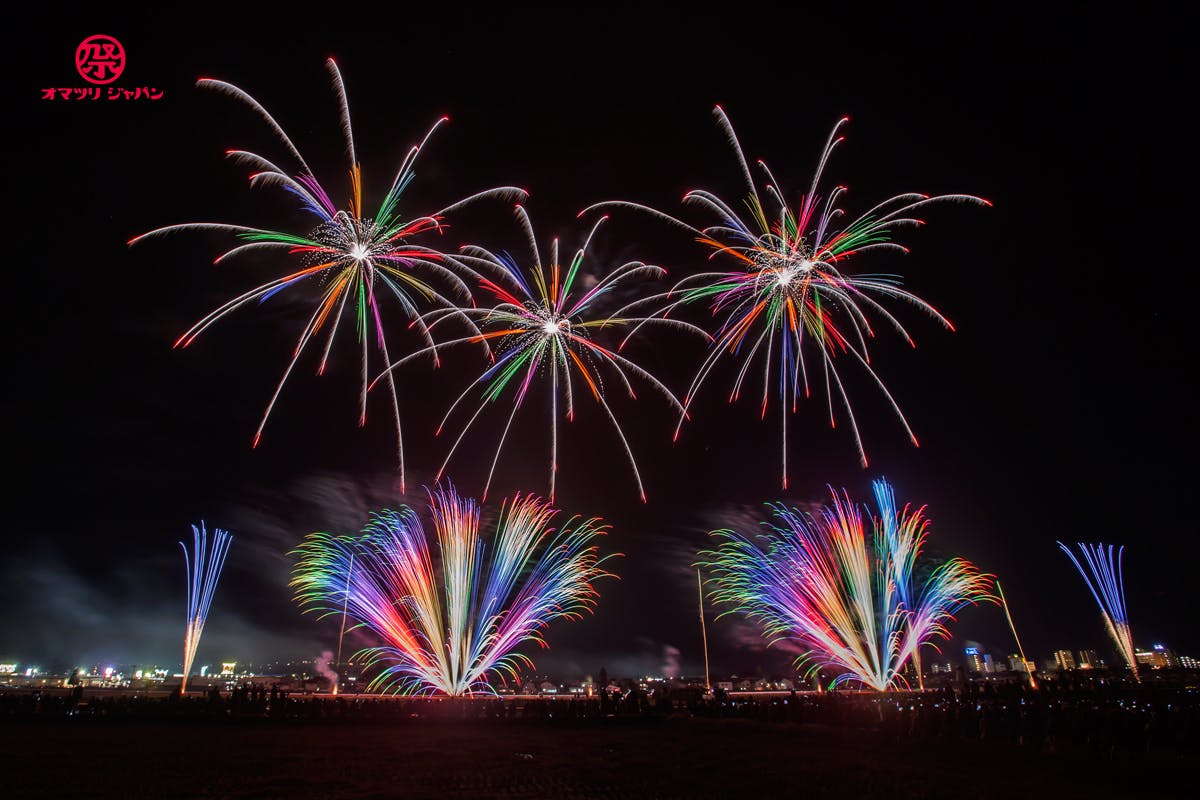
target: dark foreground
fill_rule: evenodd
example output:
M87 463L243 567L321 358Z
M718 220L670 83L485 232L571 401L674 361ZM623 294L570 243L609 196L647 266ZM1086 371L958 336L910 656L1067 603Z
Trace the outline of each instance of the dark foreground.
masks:
M1039 752L1004 740L899 741L870 730L851 733L820 724L667 716L565 722L540 720L491 721L432 719L344 724L265 720L36 719L10 720L0 726L7 797L240 798L691 798L769 797L908 798L1131 798L1193 785L1199 764L1193 753Z

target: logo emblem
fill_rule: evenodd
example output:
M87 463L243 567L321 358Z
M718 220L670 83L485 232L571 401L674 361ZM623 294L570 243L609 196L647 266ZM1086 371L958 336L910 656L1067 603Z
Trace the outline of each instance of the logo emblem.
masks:
M107 84L116 80L122 73L125 67L125 50L118 40L110 36L97 34L88 37L81 42L77 48L75 56L76 67L81 77L92 84Z

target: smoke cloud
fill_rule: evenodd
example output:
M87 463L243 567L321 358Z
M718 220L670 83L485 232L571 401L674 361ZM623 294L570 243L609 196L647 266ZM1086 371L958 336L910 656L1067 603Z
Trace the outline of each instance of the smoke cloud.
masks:
M672 678L680 676L680 659L681 651L677 648L668 644L663 644L663 661L661 667L661 672L664 677Z
M329 681L330 685L330 691L336 690L339 680L339 676L337 672L329 666L334 657L333 651L324 650L314 663L315 670Z

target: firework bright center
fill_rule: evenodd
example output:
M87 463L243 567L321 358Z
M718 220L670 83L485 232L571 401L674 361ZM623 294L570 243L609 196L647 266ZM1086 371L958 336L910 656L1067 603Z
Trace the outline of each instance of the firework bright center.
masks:
M543 331L548 335L552 336L558 334L561 329L561 323L556 319L549 319L543 325Z
M805 275L811 271L813 266L811 261L807 259L801 259L797 261L789 262L778 270L777 279L777 285L781 288L787 288L796 277Z
M363 244L356 244L351 247L350 252L351 257L358 261L364 260L369 254L369 248Z

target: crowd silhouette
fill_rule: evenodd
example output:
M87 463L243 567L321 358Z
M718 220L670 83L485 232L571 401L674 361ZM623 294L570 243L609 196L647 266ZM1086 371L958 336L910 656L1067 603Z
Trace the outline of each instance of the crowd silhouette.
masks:
M1200 752L1200 690L1187 687L1140 687L1112 682L1043 681L1035 691L1025 685L982 683L918 692L871 693L852 691L773 693L769 695L705 693L686 689L626 690L592 697L502 698L468 699L289 694L278 686L260 682L242 683L232 690L158 696L133 693L92 693L79 687L67 692L32 690L0 692L0 720L131 721L190 721L229 724L426 724L467 720L476 725L515 724L583 725L652 723L666 718L723 719L808 727L825 735L878 743L976 741L983 743L1006 742L1037 753L1084 751L1111 757L1121 752Z

